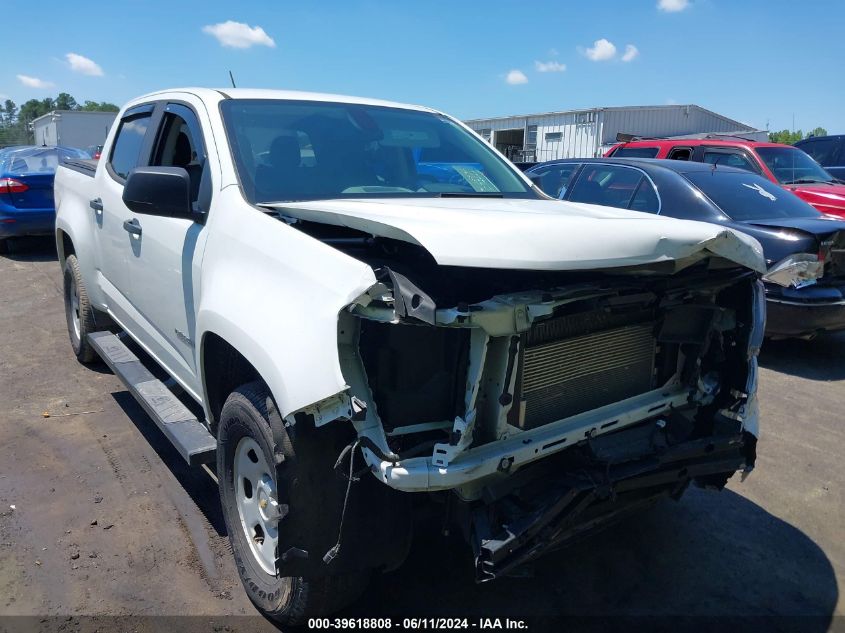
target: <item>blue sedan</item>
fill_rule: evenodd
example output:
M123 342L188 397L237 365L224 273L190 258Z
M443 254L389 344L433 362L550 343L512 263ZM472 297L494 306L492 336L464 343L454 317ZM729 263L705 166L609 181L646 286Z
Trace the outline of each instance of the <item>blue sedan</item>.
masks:
M53 184L56 168L60 160L89 158L88 154L80 150L62 147L17 147L0 151L0 252L7 252L7 238L29 235L52 234L55 220L55 212L53 196Z

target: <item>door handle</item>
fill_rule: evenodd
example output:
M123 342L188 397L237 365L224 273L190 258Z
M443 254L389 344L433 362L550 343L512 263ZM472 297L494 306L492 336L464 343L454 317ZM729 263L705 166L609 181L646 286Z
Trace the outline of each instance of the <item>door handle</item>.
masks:
M138 237L140 237L142 233L142 229L140 223L136 218L131 220L125 220L123 223L123 228L128 232Z
M97 198L89 201L89 205L91 209L95 210L98 214L102 213L104 207L101 199Z

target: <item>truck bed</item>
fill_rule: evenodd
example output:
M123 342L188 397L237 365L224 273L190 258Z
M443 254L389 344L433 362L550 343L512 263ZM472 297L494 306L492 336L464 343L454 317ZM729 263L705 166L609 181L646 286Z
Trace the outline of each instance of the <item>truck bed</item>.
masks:
M67 159L62 161L61 166L71 170L76 171L92 178L94 177L98 161L93 159Z

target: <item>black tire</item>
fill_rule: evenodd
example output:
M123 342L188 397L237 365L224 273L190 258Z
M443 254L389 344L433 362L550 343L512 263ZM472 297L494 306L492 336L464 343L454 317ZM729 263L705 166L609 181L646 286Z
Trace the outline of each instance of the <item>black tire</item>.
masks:
M98 330L95 319L95 311L90 303L77 259L74 255L69 255L66 259L63 273L65 313L70 342L75 355L80 362L85 364L93 362L98 357L87 339L87 335ZM77 302L73 301L76 296Z
M0 238L0 254L7 254L9 251L8 238Z
M263 451L266 463L274 466L279 503L290 503L289 490L296 486L301 492L303 486L319 487L318 480L302 472L302 463L312 457L322 460L287 431L264 382L257 381L239 387L227 399L222 409L218 429L217 470L224 518L238 573L249 598L264 615L282 624L296 625L305 623L309 617L326 616L353 602L366 588L369 572L357 572L311 578L301 577L279 577L269 574L262 569L251 549L237 508L234 464L237 445L245 436L255 440ZM326 476L330 482L336 479L329 468ZM320 499L320 491L314 489L312 500ZM298 511L293 503L290 507L290 513ZM319 523L313 526L315 531L321 530Z

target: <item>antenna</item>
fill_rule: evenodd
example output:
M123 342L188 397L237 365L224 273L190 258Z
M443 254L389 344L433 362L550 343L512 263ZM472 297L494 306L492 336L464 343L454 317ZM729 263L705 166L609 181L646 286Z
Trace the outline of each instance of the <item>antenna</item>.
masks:
M230 69L229 71L229 75L232 86L232 88L236 88L236 86L232 71Z

